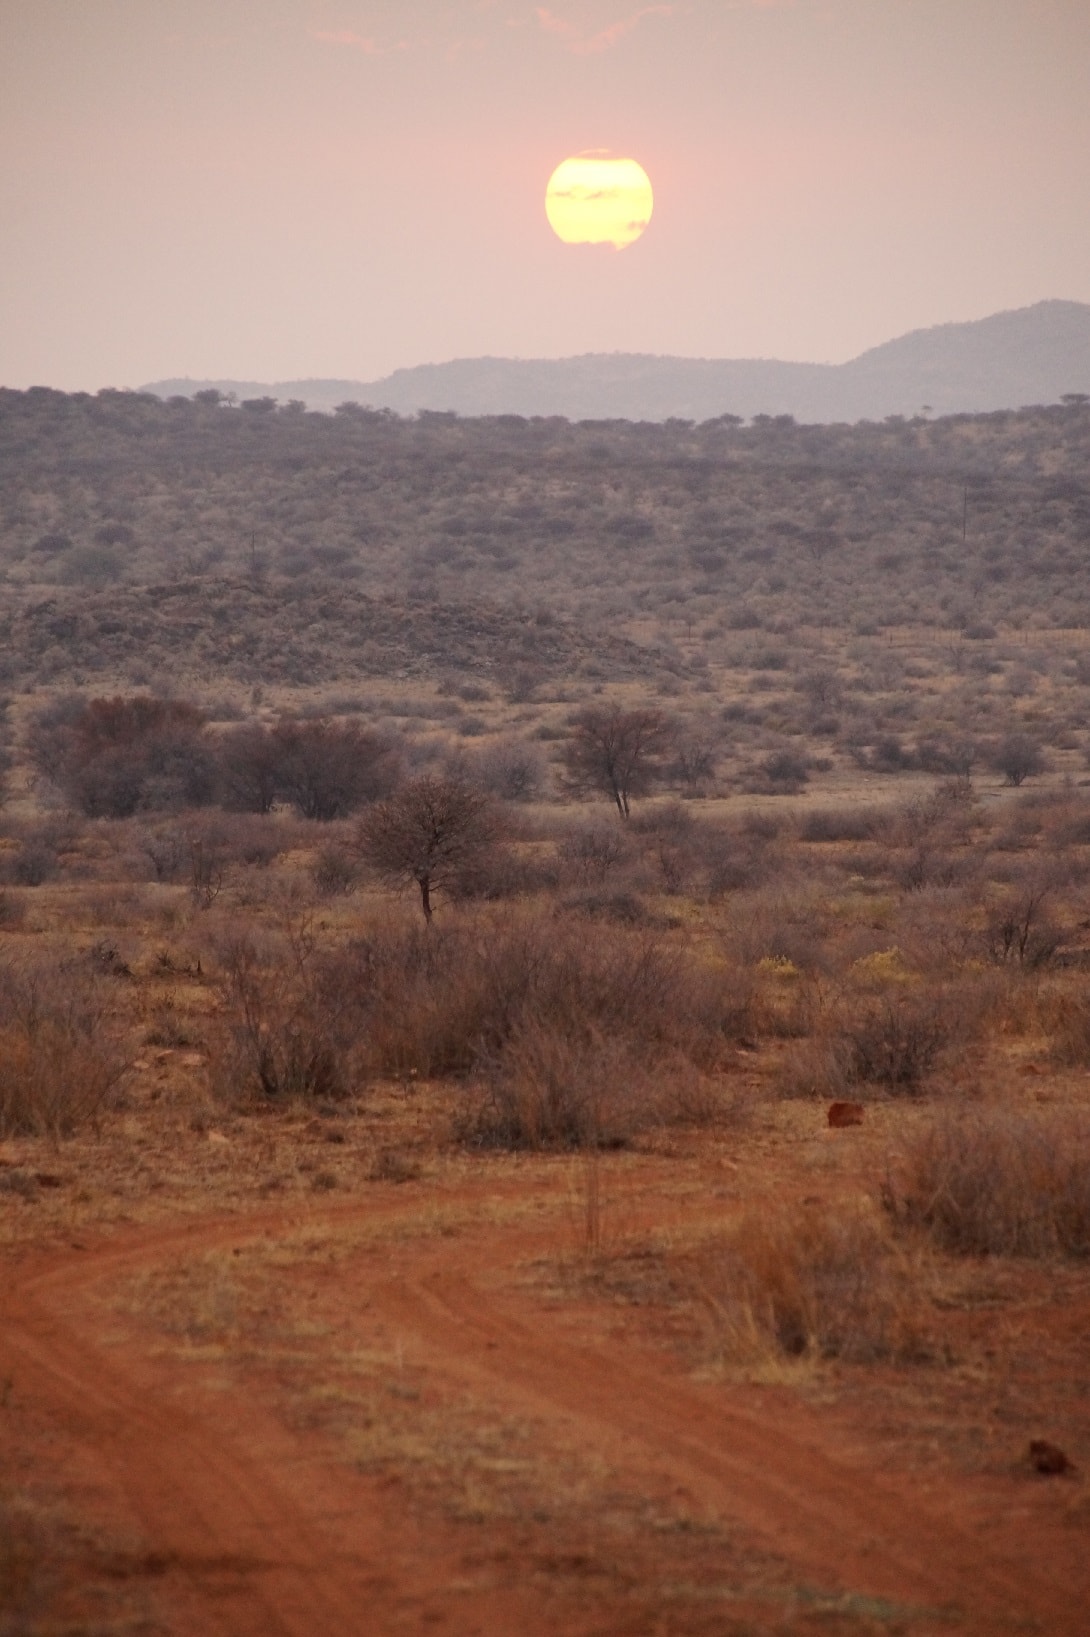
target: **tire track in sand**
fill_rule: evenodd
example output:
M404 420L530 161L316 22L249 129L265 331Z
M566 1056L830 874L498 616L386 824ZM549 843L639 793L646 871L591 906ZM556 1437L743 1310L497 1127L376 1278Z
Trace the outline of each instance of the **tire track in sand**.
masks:
M117 1277L298 1228L330 1234L356 1224L411 1222L421 1211L415 1196L293 1212L269 1211L120 1237L95 1249L29 1258L6 1272L0 1370L65 1433L96 1452L104 1474L140 1517L153 1549L172 1574L178 1630L218 1637L334 1637L429 1629L440 1615L448 1631L505 1634L559 1629L526 1589L466 1585L457 1530L421 1525L394 1499L309 1448L243 1391L182 1402L167 1367L148 1352L101 1347L86 1299ZM525 1256L555 1249L558 1229L477 1226L455 1239L401 1245L402 1275L369 1282L370 1311L413 1340L424 1362L502 1406L577 1438L633 1484L681 1491L770 1550L808 1584L951 1612L961 1632L1040 1630L1052 1637L1083 1637L1087 1623L1068 1592L1026 1562L1007 1563L973 1535L928 1512L914 1488L848 1465L828 1447L820 1422L801 1407L771 1427L742 1390L693 1384L661 1353L573 1341L558 1318L512 1285L512 1271ZM487 1181L446 1198L471 1207L501 1197ZM480 1261L489 1277L475 1280L466 1270Z

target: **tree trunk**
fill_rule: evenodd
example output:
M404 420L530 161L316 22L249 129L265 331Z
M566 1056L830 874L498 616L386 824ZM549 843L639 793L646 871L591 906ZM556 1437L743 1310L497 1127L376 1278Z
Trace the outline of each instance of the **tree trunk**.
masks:
M430 897L430 877L425 875L418 878L420 887L422 908L426 921L430 924L433 914Z

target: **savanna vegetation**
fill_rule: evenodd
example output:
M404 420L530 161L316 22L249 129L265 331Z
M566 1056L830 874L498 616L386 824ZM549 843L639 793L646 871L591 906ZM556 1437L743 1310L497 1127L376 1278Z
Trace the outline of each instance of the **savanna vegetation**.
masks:
M576 1170L576 1251L532 1264L550 1303L588 1304L659 1342L704 1380L790 1382L794 1391L896 1406L895 1462L921 1461L930 1413L954 1429L942 1470L1010 1475L1043 1430L1079 1464L1090 1458L1076 1347L1090 1304L1090 407L1081 401L1001 415L821 428L774 421L649 425L390 417L347 404L329 418L274 404L0 392L0 672L4 693L0 838L0 1212L6 1244L199 1210L366 1199L405 1183L422 1193L493 1176L524 1212L547 1211L561 1163ZM144 1291L148 1322L222 1345L244 1374L266 1334L237 1279L229 1320L171 1317ZM435 1500L397 1439L366 1458L401 1474L424 1509ZM324 1369L314 1339L299 1342L284 1375ZM611 1224L611 1199L641 1200L630 1228Z

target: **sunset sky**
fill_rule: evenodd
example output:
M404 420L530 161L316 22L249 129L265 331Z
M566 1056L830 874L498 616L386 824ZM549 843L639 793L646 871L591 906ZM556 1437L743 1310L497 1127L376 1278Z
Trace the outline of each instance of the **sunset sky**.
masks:
M974 318L1053 296L1090 302L1090 3L1086 0L604 0L72 0L0 0L0 384L93 389L176 375L272 380L311 376L373 379L399 366L482 354L549 357L612 350L838 361L917 326ZM593 148L637 158L654 184L654 221L625 251L560 244L544 216L545 183L563 158Z

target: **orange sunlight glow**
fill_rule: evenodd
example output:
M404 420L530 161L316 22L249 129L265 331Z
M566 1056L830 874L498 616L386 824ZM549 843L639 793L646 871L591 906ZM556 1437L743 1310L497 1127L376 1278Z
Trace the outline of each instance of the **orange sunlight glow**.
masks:
M620 251L636 241L647 228L653 209L652 187L645 170L633 159L612 156L604 152L592 152L565 159L554 171L548 183L545 200L546 214L554 232L567 244L609 245Z

